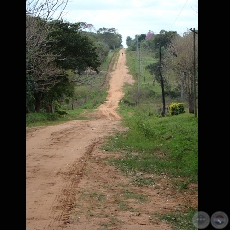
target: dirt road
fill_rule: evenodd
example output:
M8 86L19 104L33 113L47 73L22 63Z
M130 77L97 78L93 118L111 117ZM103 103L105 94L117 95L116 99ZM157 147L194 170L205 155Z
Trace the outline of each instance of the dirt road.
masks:
M186 202L194 202L195 207L197 197L190 199L194 195L188 196L185 200L184 196L176 195L171 192L167 192L166 187L162 186L157 189L136 187L129 184L129 178L124 176L114 167L105 163L106 159L112 156L116 157L118 153L110 153L103 151L100 147L105 137L111 135L115 132L124 130L120 123L122 119L116 111L118 105L118 101L123 97L122 86L125 82L132 84L133 82L132 76L128 74L128 70L125 64L125 49L121 49L118 61L114 70L110 74L110 86L107 99L104 104L100 105L93 115L90 120L78 120L70 121L60 125L51 126L39 128L27 134L26 139L26 230L57 230L61 229L84 230L91 230L114 229L121 230L125 229L134 230L171 229L169 224L161 222L153 216L156 213L168 212L178 208L182 208L186 206Z

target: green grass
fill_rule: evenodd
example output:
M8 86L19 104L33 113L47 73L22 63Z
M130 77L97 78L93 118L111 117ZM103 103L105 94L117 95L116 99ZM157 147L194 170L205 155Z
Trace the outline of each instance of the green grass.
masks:
M69 110L65 111L68 113L65 115L60 115L56 113L47 113L43 112L37 113L30 113L26 114L26 127L41 126L55 125L58 124L62 123L66 121L73 120L86 119L88 118L81 117L82 112L85 111L85 110L80 108L81 109L73 110ZM87 110L87 111L91 111L89 110Z
M198 165L198 131L197 127L198 119L191 114L182 114L175 116L160 118L152 116L140 115L135 115L132 110L133 115L125 120L124 124L130 128L126 133L118 134L114 137L110 137L107 144L103 147L106 151L110 151L123 153L122 159L113 160L114 164L119 165L123 171L139 171L149 173L160 173L164 172L173 177L184 177L189 178L191 182L197 183Z

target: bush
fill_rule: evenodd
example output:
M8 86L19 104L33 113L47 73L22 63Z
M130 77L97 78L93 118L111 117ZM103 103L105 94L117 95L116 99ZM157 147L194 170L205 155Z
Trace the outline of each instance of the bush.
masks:
M68 113L66 111L62 110L58 110L54 112L60 115L67 115Z
M59 119L60 117L60 115L59 114L55 112L56 113L49 113L45 114L47 115L47 120L50 121L55 121Z
M184 104L182 103L171 103L170 106L170 114L173 115L177 115L183 113L185 113Z
M135 102L131 102L131 101L127 99L123 99L123 103L128 105L129 106L136 106L136 103Z

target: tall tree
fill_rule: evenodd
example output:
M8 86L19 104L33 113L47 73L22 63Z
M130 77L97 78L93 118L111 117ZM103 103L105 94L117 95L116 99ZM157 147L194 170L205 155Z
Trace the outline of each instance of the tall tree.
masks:
M65 22L62 20L57 21L52 21L51 24L54 29L49 35L49 39L54 41L50 44L52 48L52 52L56 55L58 55L58 59L56 61L57 65L65 70L69 69L80 73L88 68L89 68L98 73L99 71L98 67L99 67L101 63L98 55L96 51L97 48L91 39L87 36L81 33L80 28L80 23L73 23Z
M164 62L165 64L163 70L165 74L174 75L178 87L181 87L182 82L181 80L182 76L184 77L183 86L184 92L189 103L189 112L194 114L194 99L193 101L194 95L193 87L194 81L194 64L193 33L189 31L185 33L181 36L175 36L172 40L170 44L167 49L167 54L165 57ZM196 72L198 72L198 36L196 36L195 45L196 50L195 51L196 57L195 55L196 63Z
M161 47L164 49L166 49L169 44L170 44L172 39L173 39L173 37L177 35L177 32L175 31L169 31L161 30L160 33L155 35L153 41L153 47L155 52L156 50L155 55L156 56L154 57L159 58L159 53L158 51L159 45L157 44L161 44ZM163 60L164 53L162 53L162 58Z
M60 18L62 13L65 8L68 1L64 0L63 1L55 0L26 0L26 87L26 111L29 112L28 105L35 101L35 109L38 113L40 111L42 94L45 92L55 84L57 83L57 77L63 74L61 70L55 66L54 61L56 57L48 51L47 42L47 36L49 32L47 21L51 21L58 9L60 12L56 18Z
M97 31L98 36L99 34L99 38L107 44L108 44L109 48L112 49L119 48L121 46L122 40L122 35L118 34L115 28L108 28L102 27L104 28L99 28Z
M131 46L132 38L129 36L127 36L126 40L126 44L128 47Z

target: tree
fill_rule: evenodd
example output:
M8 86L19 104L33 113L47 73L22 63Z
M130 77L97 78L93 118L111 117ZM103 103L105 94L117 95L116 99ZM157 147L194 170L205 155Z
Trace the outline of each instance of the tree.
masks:
M54 15L55 14L57 10L61 8L60 12L57 16L58 20L61 16L68 2L68 0L58 1L60 0L26 0L26 46L27 58L33 58L31 57L36 56L40 55L40 51L47 41L47 36L49 33L50 27L48 30L47 26L48 26L47 22L52 20Z
M149 65L145 67L150 71L150 73L155 75L155 79L160 83L162 92L162 105L163 103L162 115L164 118L165 114L165 88L170 88L165 74L164 73L164 67L165 65L164 58L167 52L166 53L166 49L170 43L173 37L176 36L177 33L172 31L166 32L168 31L162 30L161 29L160 34L155 35L152 41L153 41L154 48L155 52L155 57L159 57L159 62L153 64L149 64ZM159 51L157 53L157 49L158 47Z
M54 41L50 44L53 53L59 57L56 61L58 66L66 70L70 69L71 70L75 71L79 74L89 68L99 73L99 67L101 63L99 59L98 55L96 51L97 48L89 37L81 33L80 28L80 23L73 23L65 22L62 20L57 21L51 22L52 26L53 30L49 35L49 39Z
M161 45L159 42L159 64L158 69L159 67L160 80L162 92L162 104L163 102L162 114L163 118L165 115L165 97L164 86L164 82L161 69L162 68L161 53Z
M84 22L80 22L80 26L82 30L89 32L96 32L96 30L93 24L88 23Z
M44 54L41 56L36 56L32 58L30 58L30 62L31 68L29 68L28 66L26 76L27 74L27 83L30 87L28 91L29 92L33 91L33 94L35 102L35 111L39 112L41 108L41 104L42 100L47 92L56 84L60 81L61 78L65 76L64 71L56 66L54 62L55 58L52 54L46 53L48 54Z
M145 34L141 34L139 35L138 36L138 43L141 43L141 41L144 41L146 37L146 35Z
M74 94L74 85L69 79L68 75L67 74L63 76L57 84L56 84L47 92L43 101L43 105L46 109L46 112L54 112L55 110L54 106L53 105L55 101L59 101L63 99L65 95L65 97L72 97Z
M175 31L169 31L161 30L160 33L155 35L154 38L154 48L157 49L158 47L158 43L160 43L162 47L165 47L166 48L170 43L172 39L176 34L177 36L177 32Z
M107 44L108 44L109 48L112 49L118 48L121 47L122 39L122 35L121 35L118 33L117 33L115 28L108 28L102 27L104 28L100 28L97 30L97 34L99 35L100 40L101 40Z
M57 83L57 77L63 74L61 70L55 66L54 61L56 57L48 51L47 41L47 37L49 32L47 21L50 21L53 17L57 10L61 9L59 15L58 13L57 18L61 17L62 12L65 8L68 1L64 0L63 1L55 0L26 0L26 112L29 112L29 105L34 102L35 104L35 109L38 113L41 107L41 102L42 94L45 92L55 84Z
M149 31L146 36L145 39L146 40L151 39L149 38L153 38L154 34L154 32L153 32L149 30Z
M164 63L165 63L163 71L168 74L175 77L176 82L178 87L180 87L182 83L181 80L182 73L184 76L184 86L183 86L185 94L187 95L187 99L189 103L189 112L194 114L194 99L193 101L194 96L193 87L194 65L193 35L193 33L189 31L185 33L184 32L183 37L179 36L175 36L172 40L170 44L167 49L167 54L165 57ZM195 60L196 58L196 71L198 71L198 36L196 36L195 46L196 48L195 54L196 54Z
M95 42L96 50L97 53L99 57L100 62L103 63L106 59L109 53L109 47L106 43L98 41L99 42Z
M65 8L67 1L49 0L44 1L40 0L37 1L32 0L27 1L26 18L26 71L27 99L26 101L27 105L34 103L35 111L39 112L41 108L42 102L47 95L55 95L48 92L57 89L56 85L66 80L66 71L70 69L79 73L89 68L98 73L99 72L98 68L101 63L96 51L97 47L93 43L91 39L81 34L80 27L80 23L73 24L59 20L61 13L55 20L52 18L59 7L60 9L63 4ZM27 106L25 111L29 111L28 106ZM64 87L62 83L62 90Z
M39 112L41 108L41 102L44 94L58 82L60 78L64 73L60 68L56 66L55 61L57 56L50 52L50 48L48 44L47 38L48 34L48 29L47 24L44 19L27 15L26 19L28 27L27 26L26 53L26 83L27 87L26 100L28 106L34 100L35 106L35 111ZM31 97L31 92L33 92L33 97ZM29 110L27 105L27 111Z
M160 53L161 55L161 64L160 66L160 62L150 64L146 66L146 69L149 70L150 74L155 75L155 80L159 82L160 84L161 80L158 67L161 66L161 73L164 75L164 69L165 63L164 61L167 50L166 48L171 44L171 40L176 36L180 36L174 31L168 31L162 30L161 29L160 34L157 34L148 39L144 41L143 42L143 47L149 49L151 48L151 51L154 52L156 58L160 59ZM169 88L168 82L165 76L163 76L163 81L167 89L168 88ZM159 52L159 43L161 47L160 51L162 52Z
M127 36L126 40L126 44L128 47L131 46L132 38L129 36Z

